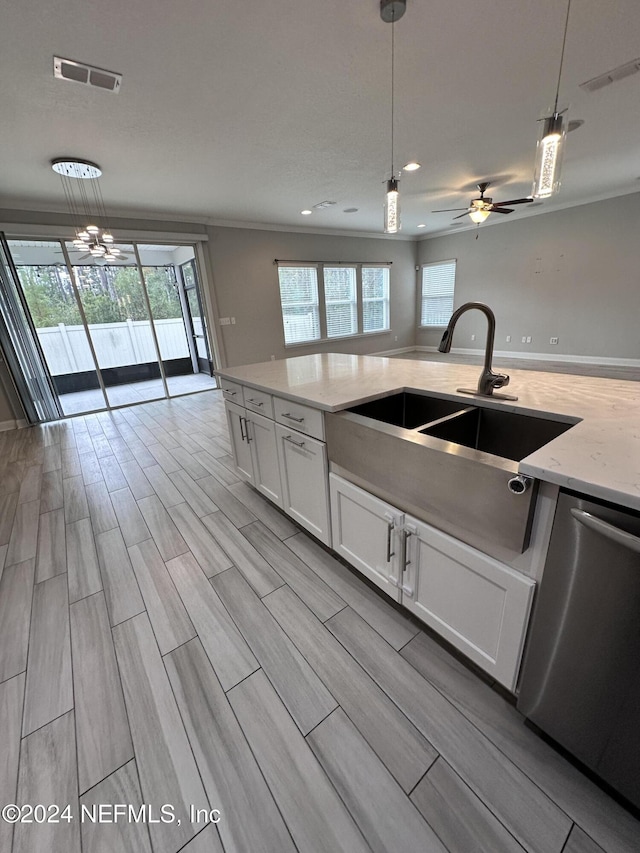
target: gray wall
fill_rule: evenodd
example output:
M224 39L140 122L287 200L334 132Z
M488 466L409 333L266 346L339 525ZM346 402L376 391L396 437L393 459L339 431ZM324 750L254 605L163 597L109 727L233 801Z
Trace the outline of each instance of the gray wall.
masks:
M223 342L228 367L268 360L274 355L276 359L321 351L363 354L415 345L415 280L416 246L414 242L381 238L349 237L221 227L211 227L209 231L209 252L215 294L220 317L236 317L236 324L217 327ZM366 261L371 262L392 261L390 277L390 332L348 340L285 348L279 294L277 268L273 263L274 258L309 261Z
M455 306L474 300L488 303L495 311L497 320L496 349L526 354L537 353L640 359L640 194L633 194L565 210L479 228L458 234L420 241L418 252L419 263L457 258ZM477 348L483 346L487 321L477 312L471 312L460 320L454 339L454 348ZM441 331L417 330L417 345L434 346L440 341ZM531 344L522 344L521 337L531 335ZM550 345L551 336L559 338L559 345Z

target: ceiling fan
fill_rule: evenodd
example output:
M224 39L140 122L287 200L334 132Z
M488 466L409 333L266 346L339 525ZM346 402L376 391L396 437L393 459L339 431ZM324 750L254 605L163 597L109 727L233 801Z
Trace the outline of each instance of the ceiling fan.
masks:
M497 213L508 214L513 212L510 206L519 204L532 203L534 199L529 197L499 202L493 202L492 198L483 196L485 192L490 185L490 182L482 182L477 185L480 192L479 198L471 199L469 208L463 208L436 210L431 212L447 212L464 211L460 215L454 218L454 220L459 219L468 214L473 221L478 224L485 221L488 216L492 213Z

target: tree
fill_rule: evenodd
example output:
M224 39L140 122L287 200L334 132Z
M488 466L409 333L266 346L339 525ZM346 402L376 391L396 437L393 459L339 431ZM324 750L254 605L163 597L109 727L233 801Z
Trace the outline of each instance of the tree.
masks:
M136 266L107 266L87 265L74 267L76 282L86 319L88 324L117 323L129 319L135 321L148 320L148 311ZM18 266L18 274L36 328L50 327L62 323L69 325L81 325L81 319L72 285L65 266L50 265L46 266ZM153 267L145 267L143 271L153 318L157 320L182 317L173 265Z

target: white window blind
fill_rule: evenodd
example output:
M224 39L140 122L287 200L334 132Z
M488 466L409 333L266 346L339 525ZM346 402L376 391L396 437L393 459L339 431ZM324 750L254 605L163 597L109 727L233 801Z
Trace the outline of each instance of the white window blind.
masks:
M420 325L441 327L447 325L453 310L456 266L455 259L428 264L422 266L421 315Z
M358 333L356 271L354 267L336 267L324 266L324 286L327 330L327 337L331 338L354 335Z
M317 267L310 266L279 266L278 270L284 331L285 344L292 344L316 340L320 339L319 305L318 294Z
M362 267L362 272L363 332L381 331L389 328L389 267Z

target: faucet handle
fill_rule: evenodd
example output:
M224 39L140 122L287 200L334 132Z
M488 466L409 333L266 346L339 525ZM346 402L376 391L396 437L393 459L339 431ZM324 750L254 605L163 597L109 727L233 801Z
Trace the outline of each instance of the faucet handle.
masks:
M509 375L503 374L493 374L491 381L492 388L500 388L504 387L508 385L510 381Z

